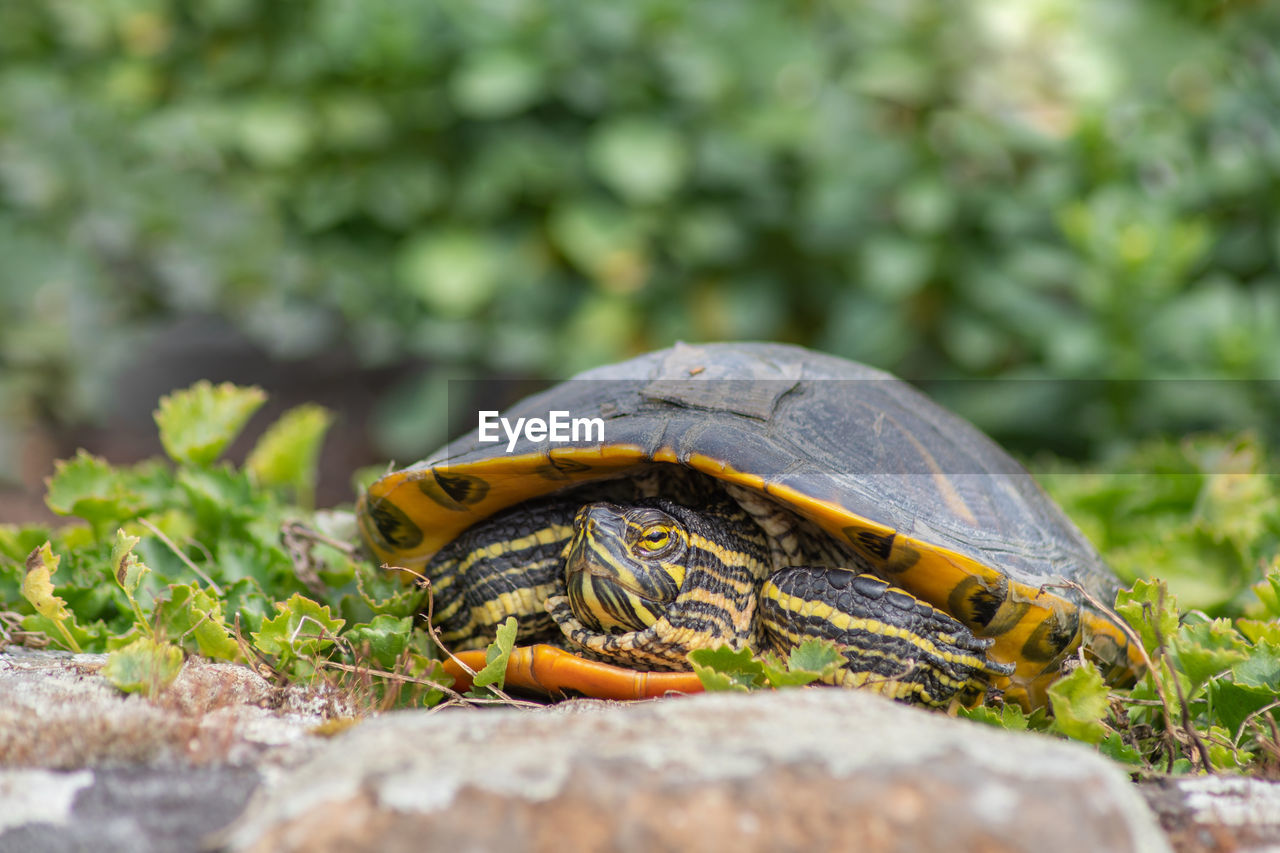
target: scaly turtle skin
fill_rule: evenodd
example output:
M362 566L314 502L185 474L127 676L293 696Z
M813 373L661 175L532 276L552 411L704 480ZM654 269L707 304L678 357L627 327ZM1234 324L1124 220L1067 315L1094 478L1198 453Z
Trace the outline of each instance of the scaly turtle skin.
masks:
M589 657L647 670L687 668L684 656L692 645L743 644L781 649L808 636L827 636L843 648L848 666L839 679L926 704L973 700L989 685L1026 706L1040 705L1066 657L1081 649L1114 681L1130 678L1139 664L1123 633L1084 603L1071 581L1100 599L1111 600L1117 583L1096 552L1019 465L982 434L893 377L852 362L781 344L680 346L588 372L514 406L506 418L546 418L554 411L603 420L604 434L562 442L483 443L473 431L418 465L384 476L368 490L359 511L363 536L379 559L422 572L433 580L437 623L458 647L482 646L508 613L520 617L523 641L551 641ZM582 548L590 513L634 514L643 510L676 516L680 528L736 572L740 583L705 591L689 578L706 577L708 568L658 569L649 582L669 589L655 598L630 575L604 585L608 571L569 569L592 553L598 565L615 565L622 546L634 549L643 518ZM689 622L698 607L727 614L725 620L701 619L696 630L668 631L673 622Z

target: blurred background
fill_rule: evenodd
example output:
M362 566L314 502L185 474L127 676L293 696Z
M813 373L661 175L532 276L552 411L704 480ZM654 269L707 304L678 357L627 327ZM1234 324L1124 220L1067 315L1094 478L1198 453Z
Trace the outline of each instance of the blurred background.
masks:
M193 0L48 0L0 5L0 522L40 515L40 478L80 444L119 463L158 451L150 416L158 395L202 377L262 384L281 407L312 399L339 411L321 479L321 503L350 499L349 472L374 461L417 459L445 440L451 378L552 379L678 340L765 339L795 342L865 361L912 379L1014 448L1098 459L1146 433L1275 424L1280 373L1280 4L1173 0L774 2L642 0L621 4L518 0Z

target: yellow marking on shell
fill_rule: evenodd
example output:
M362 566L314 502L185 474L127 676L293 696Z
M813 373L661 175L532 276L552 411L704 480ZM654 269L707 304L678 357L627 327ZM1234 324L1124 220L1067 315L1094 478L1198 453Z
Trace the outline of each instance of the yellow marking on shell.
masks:
M885 525L854 515L837 503L824 501L781 483L768 483L759 475L737 470L722 460L696 453L682 459L673 447L661 447L650 456L640 446L611 444L586 448L555 446L546 454L530 454L439 466L442 471L469 474L485 480L491 487L483 499L464 511L450 511L439 506L416 487L416 480L433 475L428 468L410 468L388 474L370 487L366 503L386 498L423 530L423 542L407 552L381 550L372 536L367 538L380 561L412 568L420 567L438 549L476 521L524 500L546 494L570 484L615 476L648 461L685 465L705 474L767 494L814 523L840 541L846 541L844 528L852 526L880 537L894 536L892 550L887 560L864 554L877 567L915 562L893 576L894 581L917 597L944 610L951 592L969 576L992 580L1003 574L962 554L901 534ZM1076 606L1052 591L1043 592L1009 577L1010 599L1030 603L1024 616L1010 631L996 637L990 656L993 660L1016 663L1017 669L1012 678L994 677L991 683L1027 706L1045 705L1048 685L1058 676L1056 668L1021 658L1021 650L1032 633L1056 612ZM1090 609L1082 611L1082 637L1102 637L1125 658L1103 662L1136 673L1144 667L1140 655L1121 630ZM549 480L535 475L549 458L587 463L590 470L567 473L564 480ZM981 626L971 626L981 636Z
M384 550L371 540L371 546L380 560L412 568L422 565L438 550L474 523L522 501L549 493L572 483L608 478L648 460L644 449L635 445L610 444L590 447L555 446L546 453L530 453L453 463L442 461L431 467L411 467L387 474L369 487L365 503L389 500L421 529L423 537L419 545L403 552ZM433 469L443 474L473 476L488 484L489 489L481 500L460 510L442 507L418 487L418 481L434 478ZM588 466L585 470L566 472L563 479L553 480L537 476L536 472L546 466L549 460L580 461Z

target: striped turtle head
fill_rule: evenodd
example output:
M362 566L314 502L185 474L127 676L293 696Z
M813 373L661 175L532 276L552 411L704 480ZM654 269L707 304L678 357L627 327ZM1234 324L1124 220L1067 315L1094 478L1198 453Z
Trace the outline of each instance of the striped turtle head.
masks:
M565 581L570 607L583 625L604 635L643 630L658 621L677 598L685 577L689 541L686 526L675 516L656 505L619 506L607 503L592 503L580 508L575 518L573 534L565 552Z

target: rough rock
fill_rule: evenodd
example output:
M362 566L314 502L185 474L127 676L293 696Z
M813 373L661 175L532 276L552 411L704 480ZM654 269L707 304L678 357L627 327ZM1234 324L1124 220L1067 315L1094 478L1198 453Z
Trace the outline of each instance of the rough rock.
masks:
M893 704L875 696L829 689L745 695L708 695L624 706L584 703L547 711L396 713L363 723L331 741L308 761L258 790L245 815L222 839L232 850L419 850L427 838L441 850L789 850L837 848L873 851L1164 851L1168 843L1124 773L1089 750L1048 739L1000 731Z
M310 732L326 718L313 707L325 704L304 691L278 691L246 667L189 660L173 685L156 701L121 694L98 674L106 656L11 649L0 655L0 853L43 851L92 851L98 853L197 850L210 832L226 827L240 812L260 780L307 756L310 747L323 741Z
M264 680L246 667L189 660L175 683L153 702L139 695L124 696L98 674L107 656L15 649L0 655L0 767L58 769L121 766L177 767L186 765L241 764L259 761L265 751L305 739L309 730L327 717L319 706L305 710L305 699L283 697Z
M243 809L246 801L259 782L259 775L253 767L217 766L180 768L117 768L60 772L40 770L0 770L0 853L152 853L198 849L206 844L208 835L227 826Z
M1189 778L1169 778L1142 785L1141 789L1178 853L1249 853L1280 850L1280 783L1261 779L1215 776Z
M1180 851L1264 850L1280 842L1280 789L1273 783L1224 778L1167 780L1134 789L1120 769L1077 745L995 730L904 707L868 695L827 690L694 697L628 705L580 700L544 710L464 710L401 712L371 719L329 738L318 735L317 724L353 713L337 693L296 689L280 691L245 667L189 661L174 686L155 700L120 694L98 674L105 657L12 649L0 654L0 853L84 851L419 849L427 842L445 849L807 849L839 846L874 850L1018 851L1168 850L1141 790Z

